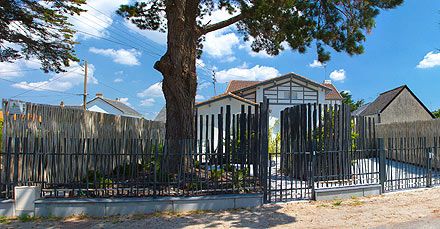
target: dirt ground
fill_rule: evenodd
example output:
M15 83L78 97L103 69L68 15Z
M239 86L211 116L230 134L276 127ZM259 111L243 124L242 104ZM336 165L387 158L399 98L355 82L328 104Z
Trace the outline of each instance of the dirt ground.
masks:
M0 219L2 228L208 228L227 228L234 227L257 228L377 228L415 228L426 227L435 228L440 227L440 187L430 189L421 189L363 198L354 198L341 200L308 202L297 202L273 204L251 209L236 209L220 211L171 212L142 215L118 216L96 218L84 216L79 216L67 218L50 218L40 219L30 218Z

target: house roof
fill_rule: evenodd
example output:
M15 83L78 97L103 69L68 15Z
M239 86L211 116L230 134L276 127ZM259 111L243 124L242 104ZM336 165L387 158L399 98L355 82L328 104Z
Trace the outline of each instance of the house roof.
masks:
M249 87L255 84L257 84L261 82L262 81L251 81L235 80L231 80L228 85L227 90L226 88L226 93L227 93L240 90L241 89Z
M361 114L371 103L367 103L361 106L357 109L351 113L353 117L354 116L360 116Z
M227 90L226 88L226 93L233 92L237 92L243 90L247 90L259 85L261 85L267 83L267 81L249 81L235 80L231 80L228 85ZM325 88L330 90L330 92L325 95L325 99L330 100L341 100L342 98L341 94L339 92L333 84L321 84L308 79L306 80L309 82L313 82L314 84L318 84L325 87ZM283 76L277 77L277 78L289 76L289 74ZM306 79L307 78L297 75L302 79ZM294 74L295 73L290 73L290 74Z
M158 114L155 118L154 121L157 121L165 123L166 121L166 105L164 105Z
M395 98L405 89L407 89L410 93L422 106L434 119L433 115L426 107L415 95L407 86L408 85L404 85L394 89L381 93L378 98L377 98L363 110L360 114L362 116L377 114L382 113Z
M142 114L141 114L132 108L128 106L120 101L109 99L101 97L97 97L87 103L88 104L89 104L96 100L101 100L120 111L125 115L135 116L142 117Z
M300 80L318 87L320 87L326 90L331 91L332 89L322 84L316 82L305 77L299 75L295 73L292 72L290 73L273 78L263 81L241 81L235 80L230 82L230 84L229 84L226 92L233 92L231 93L247 90L266 84L279 80L280 80L291 77Z
M330 92L325 95L325 99L328 100L342 100L343 97L341 95L334 85L330 83L331 84L325 83L321 84L327 87L333 89Z
M222 95L215 96L209 99L202 102L196 103L196 107L211 103L217 101L227 98L233 98L249 104L252 105L258 105L258 103L253 102L249 100L236 95L232 93L228 92L229 93L220 94Z

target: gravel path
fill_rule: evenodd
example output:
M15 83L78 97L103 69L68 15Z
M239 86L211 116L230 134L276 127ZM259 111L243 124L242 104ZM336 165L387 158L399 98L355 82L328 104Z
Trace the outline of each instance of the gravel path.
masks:
M229 228L234 227L257 228L366 228L416 228L423 227L432 228L440 222L440 187L430 189L420 189L365 198L349 199L334 201L296 202L268 205L252 209L241 209L218 211L179 212L175 213L160 213L144 215L118 216L99 218L94 218L82 216L63 219L35 219L30 222L22 222L16 219L10 220L3 219L2 228L127 228Z

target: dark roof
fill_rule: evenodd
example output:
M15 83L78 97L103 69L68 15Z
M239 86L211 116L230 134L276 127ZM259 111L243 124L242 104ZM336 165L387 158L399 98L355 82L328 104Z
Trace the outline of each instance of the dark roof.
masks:
M354 116L360 116L361 114L371 103L367 103L361 106L356 110L351 113L353 117Z
M164 123L166 123L166 105L164 105L158 114L155 118L154 121L158 121Z
M132 108L125 104L120 101L104 98L101 97L97 97L87 103L88 104L98 99L99 99L114 107L115 108L120 111L125 115L142 117L142 114L141 114Z
M220 100L227 98L233 98L247 103L252 105L256 105L259 103L256 103L242 97L236 95L229 92L230 93L226 93L216 96L215 96L209 99L202 102L196 103L195 107L207 104Z
M410 93L422 106L434 119L433 115L426 107L415 95L407 86L408 85L404 85L394 89L381 93L377 99L375 100L370 104L369 104L365 110L361 112L360 116L372 115L375 114L382 113L382 111L386 109L391 102L405 89L407 89Z
M325 95L325 99L330 100L342 100L343 98L339 92L333 84L324 83L321 85L323 85L333 90L331 91Z
M226 93L230 92L234 93L238 92L242 90L248 90L256 87L262 85L287 78L290 77L298 79L311 84L325 89L331 91L332 89L322 84L316 82L307 78L294 73L290 73L283 75L263 81L237 81L233 82L231 81L226 92ZM236 85L231 85L231 83L235 84ZM245 87L239 87L243 85ZM235 90L228 89L231 88ZM253 82L255 83L250 83Z

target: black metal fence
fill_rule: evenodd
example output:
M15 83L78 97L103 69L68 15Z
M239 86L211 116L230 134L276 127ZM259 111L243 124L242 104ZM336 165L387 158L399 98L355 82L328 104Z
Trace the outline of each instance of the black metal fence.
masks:
M228 105L225 112L221 109L218 115L212 115L210 120L202 115L195 118L198 139L180 140L165 140L158 138L148 138L132 133L112 134L96 137L70 137L63 131L41 131L36 134L29 135L26 127L18 128L13 137L6 134L4 141L4 150L0 155L0 198L14 198L14 186L31 185L42 186L42 198L119 197L132 197L185 196L238 193L265 193L267 166L261 166L268 163L267 146L268 105L263 103L252 112L249 108L247 113L243 107L240 114L232 114ZM36 126L42 125L40 119L29 119L30 125ZM110 125L94 126L102 131L114 128ZM15 119L8 119L10 127ZM59 116L54 122L64 119ZM52 126L57 126L55 122Z
M101 197L180 196L237 193L262 193L262 173L253 169L258 167L250 158L262 160L263 154L247 151L239 155L232 151L229 157L205 149L212 145L208 142L194 144L194 140L170 141L144 141L140 139L123 142L116 139L61 139L73 143L78 140L75 148L66 149L62 152L53 153L29 149L24 146L23 152L2 153L2 160L5 172L1 178L2 198L12 198L14 185L36 185L42 187L42 197L72 198L87 197ZM249 159L240 161L234 160L238 156ZM44 144L37 145L35 149L45 149Z

